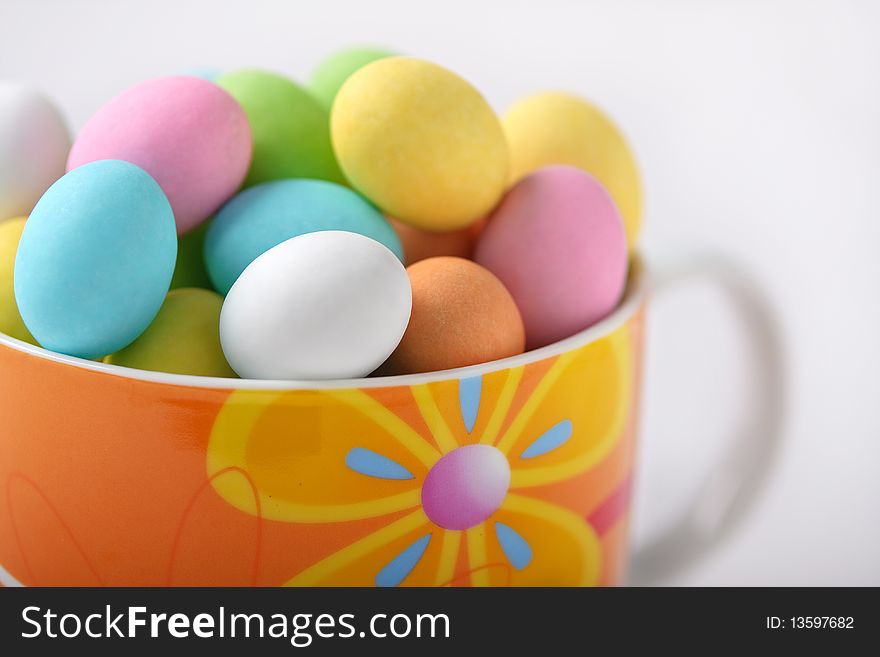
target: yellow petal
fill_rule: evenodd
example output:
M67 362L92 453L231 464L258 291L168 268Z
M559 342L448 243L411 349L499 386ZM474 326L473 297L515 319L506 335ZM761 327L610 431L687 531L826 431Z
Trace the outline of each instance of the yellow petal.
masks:
M607 455L623 434L632 401L633 370L629 326L623 326L604 338L561 356L551 366L497 444L498 448L508 456L512 472L511 489L550 484L572 477L587 470ZM554 447L547 448L553 433L567 437Z
M428 384L412 386L412 393L424 420L428 426L435 441L444 455L459 446L458 442L443 417L432 395Z
M381 516L413 508L420 504L420 485L429 466L439 458L439 452L390 410L361 390L325 391L303 391L277 392L235 391L216 418L208 446L207 467L209 477L225 468L234 467L246 472L259 494L263 518L292 522L335 522ZM366 475L345 464L352 450L367 450L394 463L413 477L393 479ZM246 513L254 513L253 493L240 477L213 479L214 489L230 503Z
M380 575L408 549L427 543L423 550L418 550L417 561L413 567L411 563L397 570L397 575L402 578L399 585L425 586L435 584L444 552L444 531L431 524L423 512L419 509L348 546L310 567L287 582L286 586L373 586L382 582ZM397 578L392 577L393 585L397 585Z
M524 367L520 366L509 370L504 381L503 385L494 408L486 426L479 441L484 444L494 444L502 425L507 418L515 392L522 378Z
M455 574L463 532L451 530L449 531L444 531L440 548L440 554L434 584L440 586L450 584L454 582Z
M510 494L501 508L480 527L467 531L468 551L473 586L592 586L598 583L602 564L601 547L598 537L584 519L561 507L522 495ZM499 538L499 523L515 533L530 554L526 565L518 564L505 551Z
M523 373L524 367L519 367L490 373L473 378L472 396L467 403L475 413L471 418L463 406L463 383L457 378L413 386L411 390L421 418L438 448L444 454L459 446L481 442L485 444L494 444L502 427L509 418L509 411Z

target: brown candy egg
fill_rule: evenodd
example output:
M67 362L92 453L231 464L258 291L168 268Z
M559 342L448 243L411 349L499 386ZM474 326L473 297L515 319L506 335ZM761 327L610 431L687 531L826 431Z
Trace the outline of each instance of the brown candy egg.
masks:
M522 353L525 345L523 322L511 295L497 277L477 263L458 257L434 257L420 261L407 268L413 292L412 313L408 327L399 345L377 374L384 375L415 373L448 369L481 363Z

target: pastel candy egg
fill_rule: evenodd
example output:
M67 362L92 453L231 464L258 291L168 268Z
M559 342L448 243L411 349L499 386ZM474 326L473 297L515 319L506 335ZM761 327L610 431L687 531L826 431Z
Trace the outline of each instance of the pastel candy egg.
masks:
M26 217L19 217L0 222L0 331L14 338L35 344L36 342L22 320L15 300L13 282L14 264L19 241L26 222Z
M155 79L134 86L104 105L86 124L75 141L68 160L68 171L95 160L112 159L129 161L144 169L158 182L171 204L179 233L185 233L206 219L240 187L248 168L251 155L251 135L244 112L231 96L212 82L192 76L175 76Z
M429 62L407 57L390 57L370 63L349 77L337 94L331 114L331 134L339 163L351 184L388 214L401 221L426 230L447 231L466 227L487 214L499 200L507 183L508 171L507 147L500 123L488 103L471 85L450 71Z
M214 291L196 288L181 288L169 292L153 322L132 344L106 358L104 362L138 369L183 374L219 377L235 377L222 352L219 335L219 322L223 298Z
M323 231L298 236L270 249L251 263L229 292L223 306L220 322L221 344L230 364L241 377L263 379L323 379L360 377L370 373L384 361L397 345L406 328L411 309L412 295L405 269L395 254L378 242L358 234L340 231Z
M66 126L60 114L50 101L38 93L7 81L0 81L0 220L28 214L48 187L64 173L66 160L70 146L70 137Z
M364 66L374 61L395 55L396 54L380 48L362 47L355 47L336 52L322 61L314 71L309 84L310 89L315 96L329 112L339 88L355 72Z
M216 83L229 92L244 108L252 132L254 148L253 159L245 181L245 186L251 186L265 182L285 178L316 178L342 183L344 179L336 162L329 136L329 117L327 111L312 94L285 77L270 72L257 70L241 70L226 73L217 78Z
M470 258L478 238L485 225L485 220L480 220L462 229L438 233L419 229L389 217L388 220L401 242L404 256L404 261L407 266L431 257L444 256L453 256L465 258Z
M196 77L213 82L222 74L222 70L206 67L195 67L185 70L182 74Z
M54 351L90 359L112 353L129 344L145 330L158 312L169 286L175 262L176 236L174 219L169 202L156 181L137 165L117 160L101 160L72 170L51 186L37 204L26 223L17 252L14 271L15 298L25 324L42 346Z
M170 285L171 289L190 287L213 289L204 261L204 246L207 232L212 222L204 222L192 231L178 237L178 252L174 271Z
M627 274L628 254L623 225L616 207L607 192L595 178L574 167L554 166L541 169L523 179L510 190L492 216L477 245L474 259L498 276L514 298L524 320L527 348L532 349L565 338L591 325L612 311L622 295Z
M510 150L511 178L514 182L536 169L553 164L565 164L577 167L593 175L609 192L622 215L630 248L634 248L641 227L642 195L637 165L634 156L623 135L611 119L591 103L574 95L560 92L544 92L525 97L510 107L503 116L502 121Z
M326 181L302 179L288 179L263 184L243 191L224 206L212 222L205 243L205 259L210 277L218 291L225 294L249 264L264 252L288 239L303 234L323 230L343 230L362 234L382 243L402 259L402 248L393 230L380 212L357 193L345 187Z
M511 295L497 277L476 263L458 257L436 257L423 260L407 268L413 295L412 313L408 327L400 344L380 370L380 374L402 374L442 370L476 364L523 353L525 339L522 318Z

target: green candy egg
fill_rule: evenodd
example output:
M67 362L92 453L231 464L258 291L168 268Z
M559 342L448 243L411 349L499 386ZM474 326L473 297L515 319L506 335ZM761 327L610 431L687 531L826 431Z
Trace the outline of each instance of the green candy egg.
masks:
M20 315L14 295L13 276L15 259L18 246L26 221L26 217L18 217L0 222L0 331L10 336L36 345L37 342L25 325Z
M346 80L355 72L364 66L376 60L397 55L390 51L378 48L364 47L355 47L339 51L324 59L313 72L309 86L314 95L329 112L338 91Z
M253 141L253 155L251 165L244 183L245 187L283 178L316 178L344 184L345 180L336 161L330 141L328 112L311 93L285 77L271 72L247 69L230 72L220 76L215 82L232 95L244 109L251 129Z
M203 255L205 238L211 221L206 221L192 231L178 237L178 253L175 268L170 285L171 289L190 287L213 289L206 270Z
M107 357L104 362L138 369L183 374L219 377L237 377L228 364L222 350L219 335L219 320L223 299L217 292L196 288L181 288L169 292L155 319L143 334L127 347Z

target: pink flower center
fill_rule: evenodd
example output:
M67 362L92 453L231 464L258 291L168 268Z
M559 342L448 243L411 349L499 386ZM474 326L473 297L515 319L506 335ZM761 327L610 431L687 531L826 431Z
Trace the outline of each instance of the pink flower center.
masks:
M425 479L421 495L423 509L430 520L442 528L453 530L466 530L484 521L498 509L506 497L510 482L510 468L506 457L494 446L477 444L462 446L446 454L431 468Z

